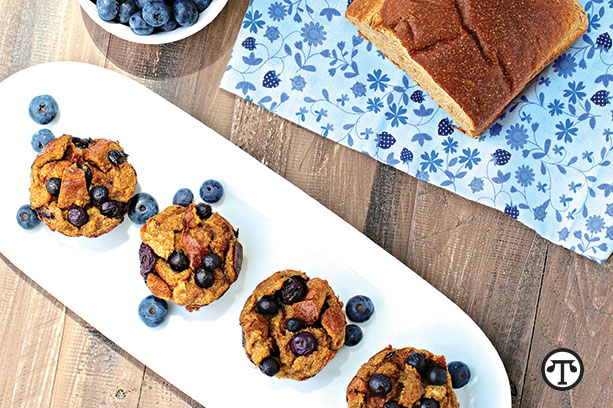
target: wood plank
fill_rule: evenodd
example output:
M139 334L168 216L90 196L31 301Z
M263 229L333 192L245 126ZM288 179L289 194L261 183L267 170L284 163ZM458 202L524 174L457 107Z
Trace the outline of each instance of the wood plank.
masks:
M64 321L64 307L41 288L11 265L3 256L0 265L0 345L0 361L2 361L2 373L0 377L0 407L37 407L48 406L51 396L53 382L55 375Z
M523 225L497 211L469 201L435 186L419 181L417 190L406 264L449 297L471 316L489 337L500 354L510 376L514 406L518 406L521 393L545 259L547 242Z
M144 377L140 395L139 407L146 408L152 407L173 408L205 408L148 368L147 367Z
M118 407L137 407L145 367L140 363L105 337L99 332L77 316L71 311L67 311L67 315L50 406L59 408L72 407L101 407L105 406Z
M613 292L613 257L603 266L557 246L550 245L529 362L521 407L586 407L607 408L613 406ZM585 367L585 373L581 382L573 390L562 392L554 390L546 385L541 376L541 364L548 352L561 347L572 349L580 355Z

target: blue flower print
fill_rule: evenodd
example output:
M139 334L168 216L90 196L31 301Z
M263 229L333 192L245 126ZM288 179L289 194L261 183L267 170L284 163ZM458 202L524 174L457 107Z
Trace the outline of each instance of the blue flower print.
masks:
M309 22L304 25L301 31L301 36L303 37L303 41L309 45L315 47L321 45L326 39L326 31L324 31L324 26L317 22Z
M524 147L528 139L527 130L522 124L514 124L516 125L511 125L509 129L507 129L505 137L510 148L515 150L519 150Z
M417 170L416 177L419 181L420 180L427 182L429 181L429 173L425 171L419 170L418 172Z
M322 109L314 111L316 115L317 113L316 122L320 122L323 117L327 117L328 115L328 114L327 110L322 108Z
M270 40L272 42L280 38L280 33L277 27L273 26L268 26L266 32L264 36Z
M243 28L249 28L250 32L257 33L259 29L263 27L265 23L264 20L259 19L263 16L257 9L252 13L250 9L246 14L243 24Z
M568 83L569 88L564 91L563 96L569 98L569 104L573 104L586 97L586 93L581 91L585 90L585 85L580 81L577 83L574 81Z
M546 218L547 214L546 210L549 204L549 199L542 204L534 209L534 219L538 221L542 221Z
M380 98L379 97L375 97L373 98L369 98L367 104L367 110L376 113L380 112L384 105Z
M557 140L562 140L566 143L570 143L573 141L572 137L577 135L578 128L574 126L574 122L567 118L565 122L559 122L555 127L560 131L556 132Z
M275 2L270 5L268 9L268 13L270 17L273 21L282 21L287 15L287 10L285 6L279 2Z
M442 144L444 148L444 152L448 154L452 154L456 152L458 147L458 142L453 139L454 138L448 137L442 143Z
M408 120L408 117L404 115L408 111L400 105L394 103L389 107L390 111L385 113L385 118L392 121L391 126L394 127L398 127L399 123L406 124Z
M502 125L499 123L495 123L490 129L490 137L494 137L499 135L502 129Z
M572 76L576 70L577 63L575 62L575 58L570 54L564 53L555 60L553 66L554 72L556 72L560 78L561 77L566 78Z
M473 193L475 193L483 190L484 184L483 179L481 178L474 177L472 181L470 182L469 186L471 189Z
M292 86L292 90L303 91L306 85L306 81L301 75L297 75L290 79Z
M600 232L605 226L604 218L598 215L593 215L588 218L586 222L586 226L588 231L595 234Z
M609 226L606 231L606 235L607 239L613 240L613 226Z
M351 89L353 93L356 98L363 96L365 96L366 92L366 87L363 83L359 82L356 82Z
M569 234L569 231L567 227L565 227L558 231L558 237L560 241L564 241L568 238Z
M522 165L517 168L515 176L518 182L521 186L526 187L530 186L534 180L535 174L533 170L529 166L525 165Z
M547 189L547 183L541 183L540 180L537 184L537 190L543 193L546 193Z
M375 91L379 89L384 92L388 85L385 83L390 81L390 78L386 74L382 74L382 69L377 69L373 71L373 74L367 74L367 81L371 83L369 88Z
M333 125L329 123L328 122L326 126L321 126L322 131L323 131L322 135L323 137L327 137L330 131L333 131L334 129Z
M551 81L549 77L540 77L540 78L538 82L539 85L544 85L548 87L551 83Z
M433 149L429 155L428 152L424 152L420 157L424 160L420 163L422 171L428 169L430 172L435 173L437 172L438 168L442 167L443 163L443 158L438 158L439 154Z
M300 118L301 121L305 121L306 117L306 115L308 112L308 110L304 107L300 107L299 111L295 114Z
M548 105L549 113L552 116L556 116L561 115L564 109L565 105L565 104L561 102L557 99L553 99L555 100Z
M460 156L459 161L460 164L465 164L466 168L470 170L473 168L473 165L477 165L482 159L478 157L479 153L478 149L474 149L471 153L471 148L467 148L462 150L463 155Z
M613 217L613 203L607 205L606 211L605 213L610 216Z

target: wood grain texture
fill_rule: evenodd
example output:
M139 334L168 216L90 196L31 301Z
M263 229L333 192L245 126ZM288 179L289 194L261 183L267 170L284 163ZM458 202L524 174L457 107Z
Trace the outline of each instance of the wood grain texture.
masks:
M611 408L613 388L613 260L601 266L550 243L516 221L497 212L420 181L312 133L218 88L221 78L249 0L232 0L212 24L187 40L160 46L139 46L108 35L81 11L76 0L42 0L35 2L7 0L0 2L0 80L28 66L49 61L76 60L103 66L133 78L197 118L303 190L370 237L456 302L481 326L499 351L510 375L514 408L586 407ZM8 262L0 258L0 362L0 407L202 407L144 366L65 308ZM573 348L582 356L587 370L582 383L569 393L550 390L540 378L540 365L545 354L558 346Z

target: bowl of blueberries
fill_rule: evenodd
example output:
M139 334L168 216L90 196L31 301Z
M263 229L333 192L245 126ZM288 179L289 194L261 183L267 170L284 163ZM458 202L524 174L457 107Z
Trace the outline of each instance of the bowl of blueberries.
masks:
M228 0L78 0L81 6L91 19L108 32L127 41L144 44L163 44L177 41L186 38L199 31L210 23L221 11Z

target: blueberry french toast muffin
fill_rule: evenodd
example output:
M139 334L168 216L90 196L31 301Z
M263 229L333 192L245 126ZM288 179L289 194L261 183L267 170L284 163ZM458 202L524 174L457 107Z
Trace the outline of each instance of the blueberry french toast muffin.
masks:
M135 169L126 161L128 156L117 142L105 139L80 139L66 134L46 144L32 165L30 195L31 206L51 230L56 230L67 236L76 236L97 237L110 231L122 222L137 182Z
M242 246L238 240L238 233L228 221L217 213L213 213L210 206L206 204L190 205L186 207L173 205L149 219L141 228L142 243L139 252L142 274L148 287L156 297L171 301L180 306L185 306L188 311L194 311L220 298L237 279L242 266L243 256Z
M326 281L318 278L309 279L302 271L286 270L276 273L259 284L246 302L240 317L245 351L250 360L266 375L292 379L301 381L312 377L322 370L344 344L346 322L342 309L343 305Z
M348 387L346 396L349 408L458 408L459 405L452 387L452 383L444 356L437 356L426 350L409 347L400 349L395 349L389 346L376 354L360 368Z

